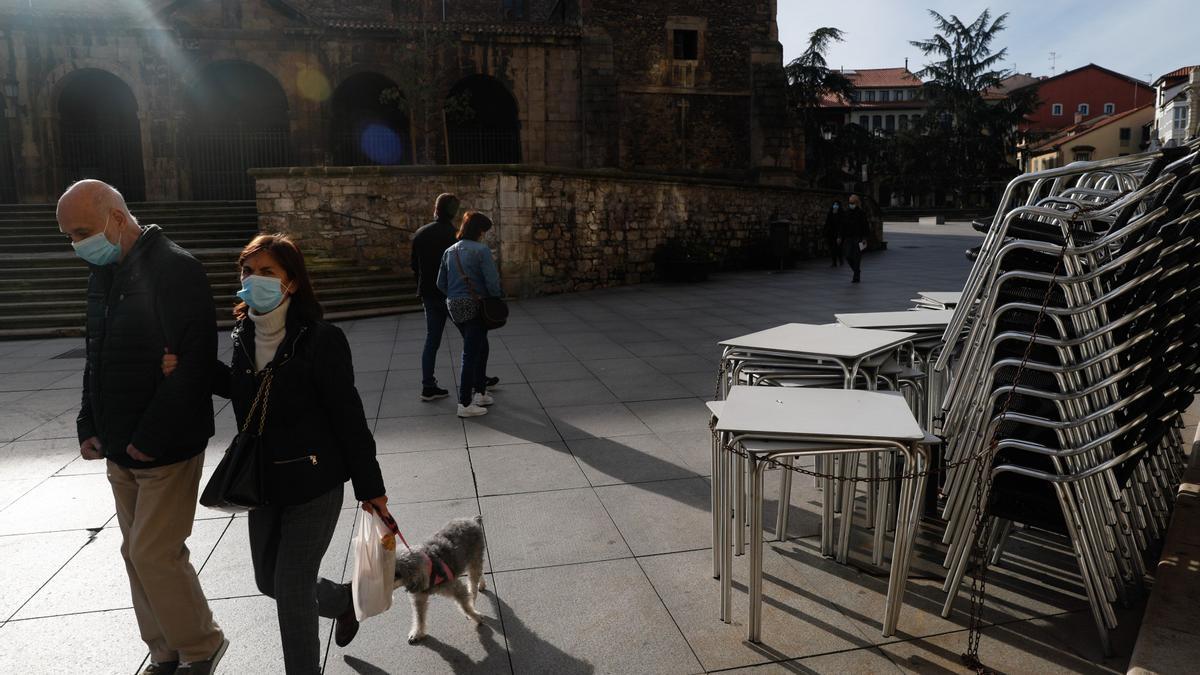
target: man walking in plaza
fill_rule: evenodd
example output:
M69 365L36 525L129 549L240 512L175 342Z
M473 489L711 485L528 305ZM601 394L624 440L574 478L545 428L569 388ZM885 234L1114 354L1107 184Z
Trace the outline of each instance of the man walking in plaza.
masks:
M841 233L844 256L853 271L852 283L860 283L862 253L866 246L870 231L869 223L865 211L862 207L859 196L855 194L849 197L847 209L841 218L842 234Z
M121 549L130 583L133 605L142 638L149 648L151 663L143 672L148 675L207 675L213 672L229 644L215 622L191 562L186 542L192 530L205 448L214 431L209 368L217 356L215 308L203 265L152 225L140 226L115 188L100 181L84 180L71 185L59 200L56 213L60 231L69 238L77 255L89 264L85 371L77 430L83 459L105 459L123 541ZM170 378L161 376L160 362L166 352L178 355L179 366Z
M423 304L427 327L427 332L422 355L422 383L421 400L430 401L447 397L449 392L439 386L435 373L436 359L448 317L446 297L437 286L437 278L444 252L457 241L456 235L457 227L454 221L460 206L460 201L454 194L442 193L436 199L434 209L435 220L419 228L412 238L411 267L417 279L417 293ZM495 386L500 378L488 377L487 386Z

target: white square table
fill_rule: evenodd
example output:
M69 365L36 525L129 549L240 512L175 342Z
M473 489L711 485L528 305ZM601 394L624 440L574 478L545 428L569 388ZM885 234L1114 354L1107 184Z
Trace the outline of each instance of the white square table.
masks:
M721 408L713 430L746 449L751 466L751 487L750 560L748 640L758 642L761 634L762 572L762 523L763 471L771 459L807 455L852 453L867 450L899 451L906 457L905 470L915 475L902 479L888 596L883 625L885 637L894 631L919 517L919 495L923 490L925 457L920 445L926 436L903 398L892 394L859 390L734 386ZM729 572L732 568L728 535L723 533L720 544L722 558L722 616L726 618L732 583ZM848 540L848 525L853 511L844 507L843 538ZM719 508L726 509L730 486L724 481ZM727 456L724 475L732 476L731 458ZM747 441L772 441L778 443L777 451L767 445ZM754 444L767 452L748 452Z
M942 333L954 315L954 310L945 310L910 310L887 312L853 313L839 313L834 316L842 325L853 328L893 330Z
M948 309L954 308L961 301L962 291L936 292L938 291L921 291L917 294L922 298L930 302L941 306Z

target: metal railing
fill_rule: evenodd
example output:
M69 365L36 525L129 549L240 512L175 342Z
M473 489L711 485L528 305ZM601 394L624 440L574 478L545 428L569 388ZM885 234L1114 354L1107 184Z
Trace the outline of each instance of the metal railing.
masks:
M362 132L342 132L334 135L334 162L342 166L379 165L408 165L413 163L411 143L407 133L383 127L378 128L372 127Z
M504 131L451 130L447 136L447 145L450 164L501 164L520 163L521 159L520 135L518 130Z
M255 183L247 173L250 168L291 166L292 162L288 131L268 131L196 132L187 135L190 158L193 198L203 200L224 200L253 199L255 195Z
M89 178L102 180L116 187L129 201L142 201L145 195L145 186L140 133L135 131L63 131L59 137L59 156L66 183Z

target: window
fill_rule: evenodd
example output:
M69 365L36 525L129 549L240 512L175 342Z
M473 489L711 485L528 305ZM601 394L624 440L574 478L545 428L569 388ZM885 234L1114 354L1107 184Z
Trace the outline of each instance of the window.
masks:
M903 132L903 131L907 131L909 127L908 116L904 115L899 115L898 120L899 130Z
M1063 104L1059 103L1053 103L1051 110L1051 114L1054 116L1063 116Z
M882 128L882 115L874 115L872 119L872 129L877 130Z
M1077 109L1078 113L1085 116L1089 115L1089 105L1086 103L1079 103Z
M1119 138L1121 147L1129 147L1131 140L1131 128L1127 127L1123 127L1119 129Z
M879 100L882 102L888 102L891 100L891 96L892 92L889 90L881 90L879 93Z
M1103 110L1104 114L1115 114L1115 103L1104 103Z
M888 131L894 131L896 127L895 119L895 115L888 114L885 119L885 129Z
M876 92L873 90L865 90L864 93L864 101L871 102L875 102L875 96Z
M1074 156L1073 161L1091 161L1092 154L1092 150L1078 150L1074 152Z
M699 33L697 30L675 29L673 32L673 58L676 60L698 60L699 56Z
M869 128L869 116L865 115L860 115L858 125L865 129Z
M895 100L900 101L906 100L910 98L907 91L903 90L897 90L895 93Z
M1187 126L1187 107L1178 104L1174 109L1173 118L1173 130L1184 130Z

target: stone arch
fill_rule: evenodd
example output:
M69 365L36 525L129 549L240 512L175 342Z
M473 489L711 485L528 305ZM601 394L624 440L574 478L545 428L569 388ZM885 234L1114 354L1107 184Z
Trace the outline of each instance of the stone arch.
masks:
M460 79L451 89L446 99L445 110L448 161L453 164L476 164L519 163L521 159L519 108L515 97L503 83L491 76L476 74Z
M331 145L336 165L399 165L412 163L411 126L403 93L392 79L377 72L361 71L347 77L339 84L332 97Z
M145 184L138 102L131 88L121 78L106 70L95 68L84 68L70 72L57 85L53 111L57 120L57 160L62 173L60 187L84 178L95 178L113 185L130 201L145 200Z
M242 60L228 60L211 63L202 69L187 91L185 101L191 193L194 199L250 199L254 197L254 184L247 171L255 167L286 166L291 164L289 104L286 93L275 76L257 65Z

